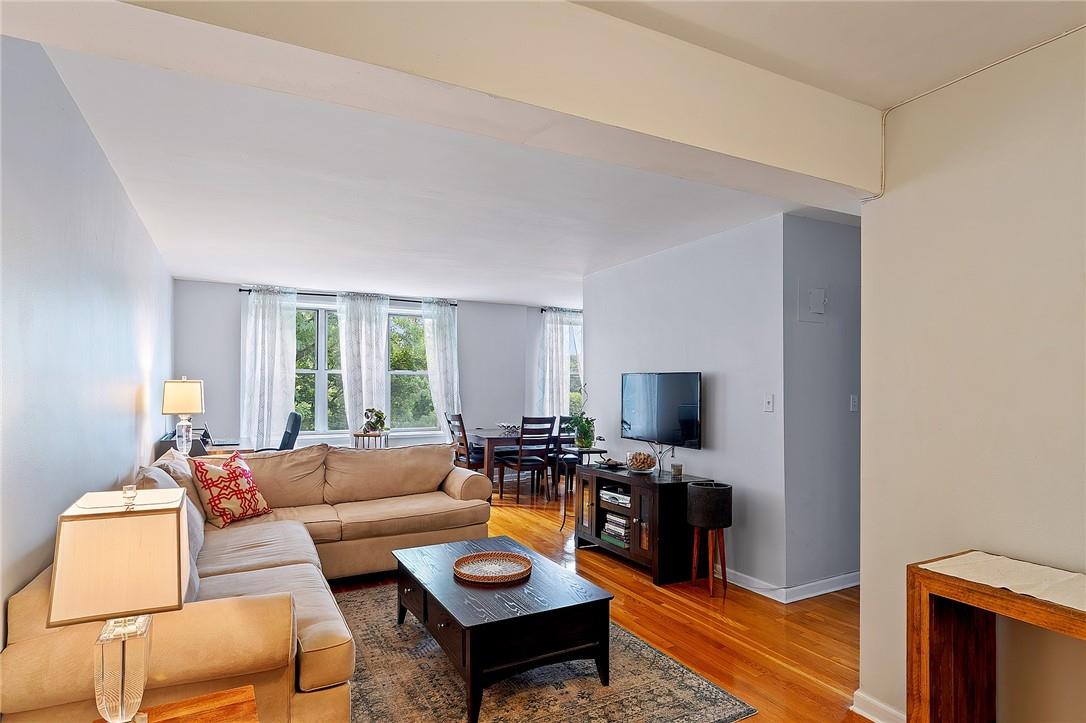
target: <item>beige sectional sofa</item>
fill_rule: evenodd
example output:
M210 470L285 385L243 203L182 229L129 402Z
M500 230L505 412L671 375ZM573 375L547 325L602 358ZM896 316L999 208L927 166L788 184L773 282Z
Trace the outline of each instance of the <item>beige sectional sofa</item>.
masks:
M484 476L453 466L453 447L442 444L383 450L352 450L319 445L296 450L245 455L256 483L274 512L220 529L204 523L203 513L186 463L168 454L138 476L140 486L183 485L194 503L189 510L195 574L183 609L153 616L152 655L145 705L154 705L245 684L255 685L260 721L345 721L350 719L349 682L354 671L354 641L325 579L395 569L391 549L488 536L490 481ZM49 629L45 627L51 567L7 601L7 646L0 655L0 711L9 721L89 721L97 717L94 701L92 653L100 622Z

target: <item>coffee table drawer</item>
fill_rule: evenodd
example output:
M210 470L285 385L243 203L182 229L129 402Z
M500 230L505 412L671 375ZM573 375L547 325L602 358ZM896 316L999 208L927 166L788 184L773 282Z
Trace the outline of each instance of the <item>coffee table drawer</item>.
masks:
M406 570L400 569L398 577L399 597L402 605L414 614L417 620L424 621L424 589Z
M463 667L463 629L431 595L428 601L428 614L425 624L427 628L452 661L458 667Z

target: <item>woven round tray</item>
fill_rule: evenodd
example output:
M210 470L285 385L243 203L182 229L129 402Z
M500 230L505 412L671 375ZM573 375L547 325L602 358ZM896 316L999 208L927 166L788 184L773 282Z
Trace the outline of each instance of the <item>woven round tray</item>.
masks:
M462 556L454 562L453 571L455 577L468 582L493 584L515 582L526 578L531 574L532 564L528 557L517 553L500 551L485 551Z

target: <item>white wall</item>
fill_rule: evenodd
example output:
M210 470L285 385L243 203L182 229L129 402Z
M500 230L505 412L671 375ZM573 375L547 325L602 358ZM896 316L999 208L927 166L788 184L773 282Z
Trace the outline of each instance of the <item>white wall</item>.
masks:
M860 228L791 215L784 215L784 415L787 540L787 586L795 586L859 572L859 412L849 412L849 394L859 394L860 368ZM825 314L802 313L808 309L810 289L826 289Z
M2 459L0 465L2 575L0 594L5 599L51 562L57 515L85 491L108 488L128 479L138 465L149 461L153 439L160 433L161 382L170 376L171 280L157 251L108 162L41 46L5 37L0 41L4 100L2 110L3 235L2 248Z
M1086 217L1086 33L1080 31L891 112L887 126L887 189L884 197L865 206L863 236L863 389L861 503L861 708L871 700L902 711L905 705L905 565L970 547L1075 571L1086 571L1086 382L1084 375L1086 312ZM1086 720L1086 644L1018 625L1000 625L999 720Z
M538 308L518 305L460 301L458 305L458 336L462 403L467 424L472 427L492 426L499 421L515 421L525 412L530 393L526 388L526 371L535 369L541 313ZM206 415L193 417L195 425L208 424L216 438L237 439L240 431L240 354L243 318L247 296L238 292L238 284L175 280L173 284L175 309L173 329L175 374L204 379ZM396 444L431 442L438 438L413 436L391 441ZM330 435L319 440L337 444L350 444L346 435Z
M525 412L526 376L520 372L528 362L528 316L533 312L540 317L537 307L462 301L458 305L458 341L462 411L467 427L492 427L498 422L517 422Z
M687 472L734 484L734 521L727 540L729 567L772 586L785 585L784 416L780 413L767 414L761 410L765 394L783 399L783 219L779 215L587 276L584 289L585 371L589 394L586 411L597 418L597 433L605 436L611 456L622 457L628 449L645 449L644 444L619 438L621 373L643 371L701 371L703 382L703 450L677 450L676 459L683 462Z
M240 432L240 361L243 313L247 296L238 292L238 285L178 280L173 280L173 367L175 375L204 380L205 414L193 417L195 426L207 425L216 439L238 440ZM175 424L177 419L171 417L170 422Z

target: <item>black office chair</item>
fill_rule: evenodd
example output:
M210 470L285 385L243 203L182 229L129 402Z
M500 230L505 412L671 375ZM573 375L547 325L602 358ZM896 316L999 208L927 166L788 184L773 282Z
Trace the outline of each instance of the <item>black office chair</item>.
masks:
M281 440L280 444L277 448L273 447L258 449L257 452L270 451L281 451L294 449L299 434L302 419L300 414L293 410L288 416L286 427Z

